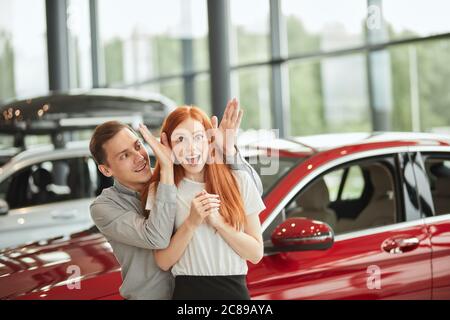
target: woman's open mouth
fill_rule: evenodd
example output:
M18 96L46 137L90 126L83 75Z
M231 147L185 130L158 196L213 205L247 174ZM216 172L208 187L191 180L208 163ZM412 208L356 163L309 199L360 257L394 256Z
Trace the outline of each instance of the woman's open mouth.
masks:
M185 158L187 162L187 164L191 166L195 166L195 165L199 164L201 157L201 155L194 155L192 156L188 156Z

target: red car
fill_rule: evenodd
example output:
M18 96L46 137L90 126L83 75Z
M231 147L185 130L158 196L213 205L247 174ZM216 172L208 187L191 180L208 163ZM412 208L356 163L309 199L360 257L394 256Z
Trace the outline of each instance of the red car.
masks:
M263 228L266 254L258 265L249 264L248 285L253 299L450 299L450 137L430 134L394 133L374 134L346 134L297 138L259 143L248 148L249 161L260 171L265 190L264 199L267 208L260 216ZM121 281L119 266L107 241L96 229L92 229L66 238L58 238L2 251L0 255L0 299L121 299L118 291Z

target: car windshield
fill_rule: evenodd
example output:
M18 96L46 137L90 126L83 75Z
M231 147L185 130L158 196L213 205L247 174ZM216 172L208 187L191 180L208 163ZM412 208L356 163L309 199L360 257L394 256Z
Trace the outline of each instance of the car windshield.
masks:
M256 157L247 157L247 161L249 162L259 175L261 179L263 186L263 197L270 192L286 174L298 164L302 162L307 158L303 157L280 157L276 158L264 156L260 156Z

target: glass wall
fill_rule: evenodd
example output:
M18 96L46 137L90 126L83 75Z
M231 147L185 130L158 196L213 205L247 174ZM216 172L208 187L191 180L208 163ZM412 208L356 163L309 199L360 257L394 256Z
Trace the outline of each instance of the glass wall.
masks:
M281 85L281 90L289 94L288 105L289 113L283 116L289 121L289 135L302 135L329 132L370 131L376 129L403 131L429 131L450 132L450 97L446 84L450 79L449 71L450 61L448 46L450 36L432 41L426 37L450 33L450 20L445 16L450 9L450 4L445 0L422 1L344 0L340 1L326 0L313 1L303 0L281 0L281 30L285 30L286 51L282 53L281 65L287 65L287 83ZM250 111L253 118L243 125L262 128L273 119L274 109L281 108L280 101L272 101L271 68L280 62L270 56L270 42L273 41L283 47L282 39L271 38L269 1L250 1L245 4L236 0L230 0L231 28L230 52L232 64L237 70L232 72L232 92L241 98L242 106ZM267 64L265 75L249 76L257 63L262 70L261 64ZM263 100L255 92L254 87L264 88L264 80L268 89ZM372 48L374 44L384 44L386 49ZM394 43L406 39L409 44Z
M271 108L271 102L270 69L267 65L262 67L250 67L231 72L232 90L232 96L237 96L244 111L244 116L241 123L241 129L268 129L272 128Z
M276 124L285 123L290 135L304 135L317 133L380 130L450 132L450 92L447 85L450 79L450 20L447 16L450 11L450 2L446 0L342 0L338 1L328 0L228 0L231 95L239 98L246 115L242 124L243 129L273 128ZM92 62L89 0L67 0L67 26L69 53L70 87L75 88L90 88L93 84L93 69L99 69L100 86L160 92L180 104L196 104L211 114L211 79L209 64L207 0L97 0L99 64L93 67ZM37 95L48 92L48 78L45 0L0 0L0 102L16 97ZM280 24L281 38L271 31L277 20ZM271 48L281 47L280 56L273 57ZM276 109L284 110L283 119L277 119ZM270 12L277 4L280 12Z
M298 0L281 0L283 16L287 32L287 61L289 77L290 134L299 135L326 132L371 131L377 119L381 119L384 128L397 131L425 131L450 132L450 97L447 83L450 79L450 53L449 49L450 35L434 40L427 37L450 33L450 20L445 16L450 9L450 3L444 0L422 1L345 0L336 2L331 0L308 1ZM385 44L384 48L371 48L371 44Z
M448 13L450 9L450 3L446 0L394 0L396 1L383 0L381 5L384 20L389 27L389 34L390 40L395 40L407 38L423 37L446 33L450 32L450 22L448 18Z
M187 77L190 73L207 70L209 65L207 36L208 36L206 1L202 0L168 0L163 2L155 0L99 0L98 5L101 55L103 62L104 85L112 87L132 87L141 90L146 90L150 89L166 95L179 104L183 104L189 95L195 104L196 89L187 93L183 91L183 81L188 81ZM209 109L208 104L199 107ZM200 82L193 80L194 86Z
M48 90L47 51L45 0L0 0L0 102L17 97L26 97L44 93Z
M290 121L291 135L317 134L327 132L369 131L371 127L369 108L369 101L367 89L366 60L364 55L359 54L340 57L327 58L319 61L292 61L289 65L290 103Z
M448 83L450 79L450 39L445 39L413 44L393 46L389 51L392 61L392 80L394 104L393 129L407 131L411 130L418 131L450 132L450 92Z
M262 67L244 66L248 64L264 62L266 63L271 59L270 52L270 14L269 1L251 0L242 1L236 0L230 0L229 4L230 10L230 22L231 26L230 37L230 60L232 67L240 67L236 70L231 72L231 95L238 98L245 113L241 125L242 129L267 129L272 128L271 101L271 77L269 64Z
M270 59L270 34L269 11L269 1L253 0L247 0L243 1L237 0L230 0L229 6L230 8L230 21L231 25L230 40L230 49L231 65L237 65L256 62L266 61Z
M91 45L91 37L89 13L89 2L82 0L69 0L67 4L67 22L68 38L69 54L70 86L74 88L88 88L92 87L92 68Z
M282 11L286 25L288 41L287 45L289 55L292 55L348 48L356 46L364 45L365 21L367 14L367 2L359 0L345 0L341 1L323 0L309 1L311 0L282 0Z

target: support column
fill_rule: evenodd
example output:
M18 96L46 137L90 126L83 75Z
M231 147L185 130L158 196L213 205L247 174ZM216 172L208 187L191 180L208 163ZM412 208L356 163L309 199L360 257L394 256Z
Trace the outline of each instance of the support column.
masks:
M278 129L280 138L286 137L289 133L289 83L287 66L280 62L272 65L271 71L272 77L272 101L271 105L273 117L273 128ZM287 36L285 22L281 10L281 5L280 0L270 0L270 13L271 35L271 51L272 59L278 60L285 58L287 54Z
M70 88L69 67L69 53L68 42L67 19L67 0L46 0L47 39L48 61L49 85L49 89L53 91L58 90L67 90Z
M227 102L230 98L230 68L229 45L229 5L228 0L208 0L207 4L208 6L209 43L209 53L211 80L211 92L212 114L218 116L221 120Z

